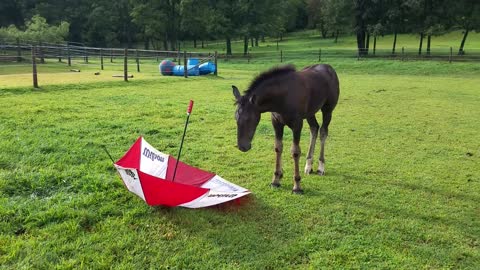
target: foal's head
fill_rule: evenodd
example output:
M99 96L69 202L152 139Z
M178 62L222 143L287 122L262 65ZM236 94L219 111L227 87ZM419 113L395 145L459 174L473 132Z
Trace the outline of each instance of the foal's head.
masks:
M256 96L253 94L241 96L240 92L236 86L232 86L234 95L236 100L237 107L235 115L236 120L237 124L237 145L240 151L246 152L251 149L251 142L253 138L256 128L260 120L261 113L256 106L255 103Z

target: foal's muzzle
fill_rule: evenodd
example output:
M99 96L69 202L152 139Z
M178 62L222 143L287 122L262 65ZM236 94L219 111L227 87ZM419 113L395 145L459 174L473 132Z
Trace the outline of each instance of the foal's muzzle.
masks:
M249 145L238 145L238 149L243 152L246 152L251 149L251 144L247 144Z

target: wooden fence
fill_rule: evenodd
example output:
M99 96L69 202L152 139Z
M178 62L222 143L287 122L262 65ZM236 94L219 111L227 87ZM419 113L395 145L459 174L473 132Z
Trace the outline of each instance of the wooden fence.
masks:
M128 74L128 63L133 59L135 63L137 72L141 72L141 63L147 61L153 61L160 62L161 60L168 59L180 65L184 65L184 77L188 77L187 58L200 58L200 64L209 61L214 61L217 68L217 52L212 53L169 51L147 50L119 48L100 48L70 45L56 44L46 44L38 43L37 45L17 43L5 43L0 41L0 63L8 63L15 62L24 65L32 64L33 86L38 89L37 66L38 63L43 64L48 60L66 64L70 68L73 62L91 65L91 59L95 59L99 64L100 70L104 70L106 65L123 65L123 77L126 82L132 76ZM217 76L218 67L214 73ZM70 71L78 71L73 69ZM115 62L119 64L112 64Z

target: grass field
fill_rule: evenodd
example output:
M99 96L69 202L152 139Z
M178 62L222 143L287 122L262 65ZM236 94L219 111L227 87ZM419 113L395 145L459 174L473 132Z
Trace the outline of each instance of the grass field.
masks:
M333 38L321 38L318 31L310 30L301 32L289 33L279 43L279 50L301 52L321 49L325 52L334 51L355 51L357 47L355 36L350 35L340 36L336 44ZM448 52L451 46L456 54L463 36L462 31L454 31L438 36L433 36L431 46L432 54ZM420 39L419 35L409 34L398 34L396 47L397 53L401 52L403 46L408 53L417 53ZM203 48L200 47L201 43L197 43L197 48L193 48L193 42L186 42L184 46L187 51L214 51L225 52L225 41L220 40L213 43L205 43ZM251 54L260 53L271 53L277 51L277 40L273 38L267 38L265 42L260 42L258 47L250 47ZM472 32L467 38L464 49L468 53L480 54L480 33ZM376 47L378 51L391 52L394 37L391 35L377 36L377 43ZM232 52L238 54L243 53L243 40L234 40L232 43ZM370 49L373 49L373 36L370 41ZM423 50L425 53L426 47L426 39L425 38Z
M221 62L220 75L188 78L158 76L155 63L146 64L128 84L110 77L121 70L112 68L94 77L95 66L82 66L81 73L68 73L66 68L53 64L40 66L40 90L32 90L29 69L21 66L0 66L0 229L0 269L258 269L373 269L477 269L480 265L480 125L479 65L475 63L413 62L344 59L328 61L338 70L341 86L341 97L332 121L326 152L326 176L303 176L304 196L291 195L293 165L289 153L290 131L286 129L283 186L273 190L269 186L274 167L273 132L268 115L264 115L257 129L252 150L243 154L235 148L236 132L231 84L244 89L258 72L275 65L271 63L246 64L241 61ZM115 158L119 158L141 134L160 151L173 155L177 154L185 118L185 111L189 98L196 101L182 155L185 162L216 173L232 182L247 188L253 192L240 206L232 204L200 210L176 208L149 207L140 199L126 190L101 146L105 144ZM305 126L301 143L303 153L307 151L308 130ZM294 63L300 67L313 62L303 60Z

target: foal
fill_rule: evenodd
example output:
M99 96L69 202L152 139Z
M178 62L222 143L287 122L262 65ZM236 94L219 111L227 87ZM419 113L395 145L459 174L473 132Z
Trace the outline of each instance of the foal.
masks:
M306 67L302 70L297 72L293 66L289 65L272 69L261 74L253 80L247 91L242 96L236 86L232 86L237 106L236 114L237 128L237 145L240 151L247 152L251 147L251 143L262 112L270 112L275 134L275 142L276 162L274 174L271 186L279 187L283 172L281 162L283 147L282 139L285 125L293 131L293 141L291 152L294 162L294 184L292 192L297 193L303 193L300 183L301 177L299 171L299 157L301 153L299 145L300 137L304 119L306 119L310 127L310 143L306 159L305 173L312 173L312 158L318 134L320 130L321 149L317 174L324 175L325 169L324 148L333 111L338 101L339 95L339 82L335 71L330 65L320 64ZM316 120L315 113L321 109L323 119L321 128Z

